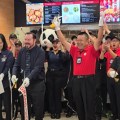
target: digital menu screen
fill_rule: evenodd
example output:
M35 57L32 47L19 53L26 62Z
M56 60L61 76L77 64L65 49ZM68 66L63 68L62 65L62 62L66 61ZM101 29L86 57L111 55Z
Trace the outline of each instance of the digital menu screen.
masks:
M120 0L100 0L100 12L105 11L105 21L108 22L119 22L120 20Z
M39 24L43 23L44 19L43 18L43 3L37 3L35 4L26 4L26 24L29 25Z
M65 24L65 23L67 24L72 23L70 24L83 23L94 23L99 21L99 0L95 0L87 1L89 0L83 1L78 0L80 1L76 2L78 1L74 2L62 2L62 23Z
M61 17L61 2L58 2L54 3L44 3L44 17L45 15L44 23L46 24L50 24L55 16L56 16L60 15Z
M63 3L62 6L62 21L63 25L65 23L80 23L81 22L80 19L80 4L76 2L72 3L74 2L70 3Z
M99 5L99 1L94 1L94 5L93 3L88 3L90 2L82 4L81 5L81 9L80 7L81 11L81 23L95 23L99 21L100 12L99 11L99 7L100 9Z

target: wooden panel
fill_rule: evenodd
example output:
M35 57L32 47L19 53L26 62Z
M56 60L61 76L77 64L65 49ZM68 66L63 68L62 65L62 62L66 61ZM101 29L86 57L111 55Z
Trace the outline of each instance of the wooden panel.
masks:
M0 0L0 33L4 34L7 40L8 44L9 44L9 43L8 39L10 34L13 33L15 28L14 27L14 0Z

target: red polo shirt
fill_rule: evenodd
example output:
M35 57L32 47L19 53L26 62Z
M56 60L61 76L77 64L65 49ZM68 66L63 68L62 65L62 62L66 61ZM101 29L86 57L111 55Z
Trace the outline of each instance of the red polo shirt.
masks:
M95 74L96 64L96 60L99 56L100 54L99 49L97 52L94 48L94 46L90 45L92 46L87 46L83 51L79 51L81 50L77 47L73 45L72 45L70 49L70 53L73 59L73 75L90 75Z
M104 56L107 60L106 63L106 71L108 71L110 67L110 65L111 65L113 61L113 57L111 56L109 52L106 52ZM117 55L118 56L120 56L120 48L118 48L115 52Z

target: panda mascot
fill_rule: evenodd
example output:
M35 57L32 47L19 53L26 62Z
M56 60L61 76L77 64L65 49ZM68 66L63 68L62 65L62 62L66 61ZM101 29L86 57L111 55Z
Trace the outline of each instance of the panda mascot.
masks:
M40 36L40 43L42 47L45 47L48 43L51 48L52 46L52 42L57 39L58 39L57 35L55 31L56 30L50 29L46 29L45 31L44 29Z

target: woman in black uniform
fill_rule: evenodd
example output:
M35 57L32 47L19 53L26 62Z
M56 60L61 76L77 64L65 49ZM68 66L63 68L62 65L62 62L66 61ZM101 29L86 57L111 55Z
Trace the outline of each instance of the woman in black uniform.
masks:
M2 117L2 100L4 103L6 115L6 120L11 120L11 98L10 85L8 76L8 72L12 66L13 64L13 60L14 62L13 56L11 52L7 50L7 45L6 40L3 34L0 34L0 87L2 90L0 92L0 120L4 119ZM3 86L3 90L2 88Z

